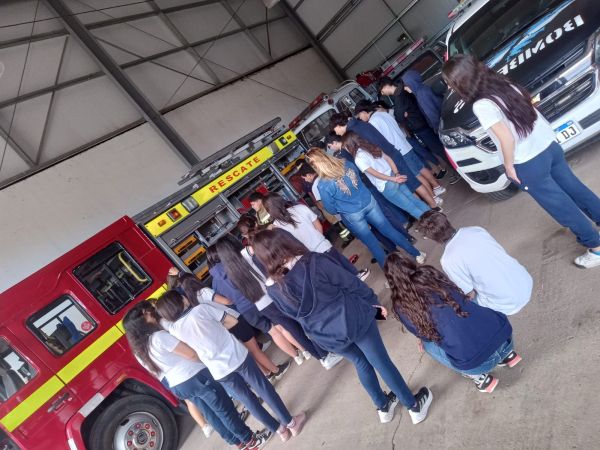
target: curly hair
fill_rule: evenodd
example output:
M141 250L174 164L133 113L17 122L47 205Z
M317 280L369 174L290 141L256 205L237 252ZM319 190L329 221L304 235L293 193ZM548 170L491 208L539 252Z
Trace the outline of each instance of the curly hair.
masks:
M480 99L488 99L495 103L514 126L519 137L524 138L532 132L537 116L530 94L525 88L515 83L507 77L494 71L473 56L460 54L454 56L443 65L442 74L444 80L465 102L470 103Z
M396 252L389 255L384 266L384 272L391 288L392 294L391 296L394 314L398 320L401 314L406 317L415 327L419 336L427 340L439 343L441 340L441 336L434 323L431 311L432 307L450 306L455 311L456 315L463 318L468 317L468 312L462 310L460 306L453 298L450 293L452 291L461 292L459 288L441 272L429 265L419 266L412 257L403 252ZM439 302L431 299L439 297Z

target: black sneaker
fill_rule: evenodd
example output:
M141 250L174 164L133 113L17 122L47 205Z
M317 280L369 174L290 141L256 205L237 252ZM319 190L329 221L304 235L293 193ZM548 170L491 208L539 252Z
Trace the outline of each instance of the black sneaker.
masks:
M274 379L275 381L279 381L287 371L289 369L290 365L290 361L289 360L284 363L279 365L278 366L278 372L271 375Z
M422 387L415 396L416 403L413 407L409 408L409 414L414 425L423 421L427 416L428 410L432 402L433 396L430 390L426 387Z
M251 440L244 445L243 450L257 450L264 447L269 439L270 439L274 433L268 430L263 430L263 431L255 433Z
M523 359L514 351L512 351L507 357L498 364L498 366L503 367L508 366L506 367L512 368L516 366Z
M392 421L394 417L395 411L399 401L394 393L390 391L387 395L388 400L386 405L384 408L378 409L378 413L381 423L388 423Z
M444 169L442 169L434 175L436 179L438 179L439 180L444 178L447 173L448 172Z
M414 245L417 241L417 238L413 237L415 236L409 235L408 237L408 241L412 244Z
M491 375L484 373L477 378L473 380L477 388L480 392L487 393L492 393L497 386L499 382L499 380Z

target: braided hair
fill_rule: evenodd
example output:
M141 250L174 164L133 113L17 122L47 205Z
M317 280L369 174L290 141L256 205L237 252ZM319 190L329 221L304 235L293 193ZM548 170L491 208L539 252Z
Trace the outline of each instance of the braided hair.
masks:
M416 329L419 336L427 340L439 343L441 340L441 336L434 323L431 311L432 307L450 306L458 316L463 318L468 317L469 313L463 310L451 295L451 291L460 292L460 289L441 272L429 265L419 266L414 259L403 252L396 252L389 255L384 266L384 272L391 288L393 311L397 319L402 315L408 318ZM439 301L431 300L439 297Z
M519 137L524 138L532 132L537 116L530 94L525 88L513 82L507 77L496 72L471 55L457 54L445 63L442 72L444 80L467 104L480 99L487 99L493 101L501 110L514 126Z

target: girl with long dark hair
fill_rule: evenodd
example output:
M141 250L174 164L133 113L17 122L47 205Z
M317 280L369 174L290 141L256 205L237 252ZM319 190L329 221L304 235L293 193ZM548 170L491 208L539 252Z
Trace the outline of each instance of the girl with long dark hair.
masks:
M468 300L464 293L441 272L431 266L419 266L404 253L396 252L388 256L384 270L392 292L393 310L396 316L409 331L419 339L419 348L424 350L434 359L446 366L472 379L479 391L491 393L498 384L498 379L487 373L498 365L513 367L522 359L514 350L512 338L512 327L505 315Z
M201 360L208 368L212 376L224 386L232 395L243 403L254 417L267 426L270 431L277 432L284 442L300 433L306 420L306 416L303 412L293 417L271 384L260 370L246 349L228 330L237 325L236 313L232 311L224 311L210 303L204 302L193 307L187 298L174 290L169 290L160 297L156 304L157 313L165 320L164 324L172 335L192 348ZM274 418L261 404L256 394L268 405L278 419Z
M238 291L230 289L225 279L224 267L220 260L215 245L207 248L207 260L209 268L209 272L212 276L212 289L208 289L191 274L182 275L181 286L185 295L193 306L197 306L199 302L211 301L231 307L241 314L237 324L230 331L248 350L264 374L274 380L279 380L289 368L289 361L279 365L275 364L267 354L260 347L254 333L254 328L266 334L270 332L272 325L268 319L258 313L253 305L240 296Z
M555 140L555 133L549 123L533 106L528 92L505 76L494 71L471 55L456 55L445 63L443 70L444 81L468 103L473 103L473 111L494 142L504 165L507 177L522 190L526 192L559 223L573 232L579 243L588 248L587 252L574 260L575 264L584 268L600 266L600 234L590 221L600 225L600 198L578 179L567 164L562 147Z
M331 214L340 214L350 231L366 245L381 267L383 267L385 260L385 253L379 242L371 230L370 226L377 228L384 236L416 258L422 264L425 260L426 254L419 251L409 242L405 236L394 228L383 213L377 202L360 178L358 169L353 163L329 156L322 149L312 147L306 154L306 158L309 163L321 177L318 188L324 206Z
M343 137L342 144L354 157L356 166L370 179L373 184L383 195L388 200L418 220L424 212L430 210L429 206L414 196L405 184L407 177L404 175L400 175L397 170L394 161L388 156L378 147L363 139L357 134L349 130Z
M287 340L296 348L300 350L294 357L298 365L313 356L319 360L325 369L329 370L343 359L337 355L331 354L313 343L306 335L298 322L293 320L281 312L273 300L266 292L266 274L262 265L255 256L251 246L242 247L234 238L226 236L216 244L220 258L224 262L229 279L237 289L259 309L260 313L269 319Z
M194 406L202 413L210 424L228 444L247 449L261 449L272 434L268 431L254 434L242 420L229 396L220 384L214 380L206 367L198 358L196 352L187 345L172 336L159 325L159 318L153 306L155 299L138 303L123 318L123 325L132 352L144 367L174 393L178 398L185 400L194 417Z
M257 256L267 269L270 279L267 284L269 293L284 312L300 322L307 335L315 342L325 349L343 356L354 364L361 383L374 402L381 422L388 424L393 418L396 407L400 401L409 411L413 423L418 423L425 419L433 395L427 388L422 388L416 395L412 394L387 352L378 330L375 318L378 312L385 317L388 311L380 304L374 292L363 282L342 268L327 255L311 252L300 242L284 230L274 229L259 232L254 236L253 245ZM392 391L387 394L383 391L377 379L376 369Z
M352 263L332 245L330 241L326 239L323 233L323 228L316 214L305 205L300 203L296 204L289 202L281 196L277 194L271 193L263 200L265 208L273 220L272 227L284 229L293 235L305 245L311 251L327 254L339 263L343 267L351 273L358 277L363 281L367 278L370 272L367 268L359 272Z

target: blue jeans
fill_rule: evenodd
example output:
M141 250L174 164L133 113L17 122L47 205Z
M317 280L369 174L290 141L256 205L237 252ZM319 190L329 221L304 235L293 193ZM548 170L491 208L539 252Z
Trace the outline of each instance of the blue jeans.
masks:
M190 379L169 389L179 398L188 400L195 404L207 421L226 442L231 445L236 445L240 443L246 443L252 438L253 434L249 427L242 421L233 403L223 387L213 379L208 369L203 369Z
M470 377L475 378L483 373L487 373L493 369L513 351L514 349L512 338L507 339L501 346L489 356L487 360L478 366L474 368L466 370L458 369L453 366L443 349L433 342L423 341L424 350L435 360L447 367L453 370Z
M429 206L422 201L416 198L404 184L388 181L385 185L384 191L382 193L387 200L399 207L418 220L422 214L430 210Z
M271 431L276 432L280 424L285 426L292 421L292 417L281 399L271 384L259 369L255 362L249 354L242 365L232 373L219 380L230 394L243 403L251 414ZM250 388L254 390L271 409L278 418L279 422L263 407L255 394Z
M419 175L421 171L425 166L421 159L419 157L416 151L413 149L404 155L405 160L410 169L417 175Z
M600 235L589 219L600 226L600 199L575 176L567 163L561 146L557 143L553 142L547 149L529 161L514 165L517 175L521 182L518 187L532 196L538 204L560 224L570 229L577 238L579 243L589 248L594 248L600 246Z
M338 353L353 363L361 383L378 409L385 407L388 400L379 383L376 372L377 371L383 380L406 408L414 406L416 401L414 396L406 384L397 368L391 360L384 345L375 320L373 320L367 332L348 347Z
M432 154L445 161L447 160L447 156L443 145L440 140L438 135L428 125L418 130L413 130L414 135Z
M424 164L430 167L440 164L435 155L415 137L407 137L407 140L413 148L413 150L422 162Z
M370 204L366 207L356 212L348 214L344 214L344 221L352 233L365 244L376 259L382 268L385 262L385 253L370 229L369 225L371 225L391 240L398 246L414 257L418 256L421 253L408 241L404 235L394 228L385 217L379 206L372 196Z

